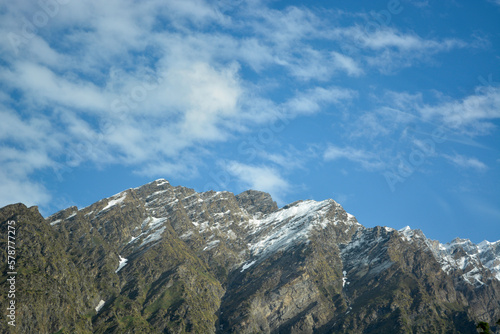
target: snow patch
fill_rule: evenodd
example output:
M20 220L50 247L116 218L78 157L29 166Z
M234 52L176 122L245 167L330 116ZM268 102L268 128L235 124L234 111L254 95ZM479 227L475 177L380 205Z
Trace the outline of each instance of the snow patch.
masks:
M143 241L140 246L141 247L147 244L161 239L161 234L165 231L165 227L162 227L146 237Z
M209 222L207 221L205 221L201 223L200 226L199 232L202 233L209 228Z
M152 197L154 197L163 193L171 191L169 190L171 189L167 189L163 190L157 191L148 196L146 199L148 199Z
M347 272L345 271L343 271L343 279L342 277L343 284L342 282L343 286L344 288L346 284L350 284L351 283L347 281Z
M170 184L167 180L163 179L159 179L155 181L157 186L159 186L165 184Z
M117 273L126 265L128 260L126 258L122 258L119 254L119 258L120 260L118 269L114 272Z
M193 231L190 230L180 236L180 239L186 239L192 236L193 235Z
M212 241L208 243L207 242L207 246L203 249L203 251L208 250L210 250L217 246L220 242L220 240L216 240Z
M59 220L56 220L50 223L51 226L52 224L52 226L57 224L61 222L61 219L57 219Z
M462 276L466 282L472 285L476 285L480 286L485 284L482 281L482 276L480 273L478 268L474 268L474 269L463 275Z
M257 241L251 244L250 249L253 256L264 256L267 254L274 253L291 245L299 241L306 241L311 230L316 226L325 226L326 214L334 201L330 200L319 202L309 200L296 203L294 206L274 212L262 219L251 219L248 226L252 229L251 234L256 237Z
M403 235L403 240L410 241L410 240L413 235L412 230L410 227L411 226L407 226L403 228L398 231Z
M162 218L149 217L145 219L141 225L142 229L143 228L147 226L150 228L148 229L155 229L163 224L167 219L166 217Z
M242 267L241 271L239 272L244 272L245 270L249 268L254 264L257 262L255 260L249 263L245 263Z
M228 230L227 233L227 235L230 239L235 240L237 237L236 233L232 230Z
M125 199L127 194L128 193L124 192L113 196L112 198L114 198L107 202L109 203L100 211L105 211L110 208L116 205L122 203Z
M95 311L98 313L102 308L105 304L105 301L104 300L100 300L100 301L96 307L95 306Z

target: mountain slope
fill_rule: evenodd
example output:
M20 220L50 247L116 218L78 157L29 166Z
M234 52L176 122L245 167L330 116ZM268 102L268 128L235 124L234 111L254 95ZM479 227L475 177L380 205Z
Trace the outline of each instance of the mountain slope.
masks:
M127 190L82 209L71 207L43 219L35 209L18 204L0 209L0 222L4 237L8 219L17 219L20 232L18 281L24 292L17 295L19 326L10 332L65 333L362 333L475 333L475 323L479 321L495 322L500 316L500 242L475 244L459 238L445 245L429 239L420 231L406 228L399 231L385 227L365 228L333 200L296 202L279 209L269 194L250 190L237 195L227 192L196 192L192 189L171 186L168 181L161 179L140 187ZM2 254L3 273L7 272L5 254ZM6 296L0 296L1 305L6 305ZM3 275L2 286L7 283Z

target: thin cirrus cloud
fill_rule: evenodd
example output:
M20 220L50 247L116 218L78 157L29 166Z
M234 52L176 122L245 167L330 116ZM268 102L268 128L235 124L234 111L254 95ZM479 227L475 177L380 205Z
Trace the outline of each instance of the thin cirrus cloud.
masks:
M478 171L488 171L488 166L477 158L456 154L436 153L443 150L442 142L453 142L461 145L474 146L480 148L485 148L476 142L475 138L487 135L496 129L495 123L500 117L500 88L491 86L480 86L475 89L474 93L461 98L453 99L440 93L433 103L427 102L422 93L410 94L406 92L386 92L380 100L381 106L373 110L352 116L349 120L346 133L342 139L350 144L342 145L342 142L327 147L324 152L324 160L331 161L341 159L345 159L355 163L365 170L381 170L393 167L399 162L402 154L407 160L411 152L418 150L424 154L423 162L427 161L438 156L442 156L450 163L458 167ZM365 149L367 140L384 145L372 145L369 151ZM391 138L397 138L397 140L386 140Z
M334 161L340 159L346 159L350 161L360 165L362 168L373 171L377 170L381 170L385 168L386 164L378 155L374 153L369 151L348 146L344 147L340 147L335 145L330 144L324 152L323 156L324 160L329 161Z
M454 48L464 47L468 44L458 39L433 40L427 40L413 34L403 34L392 28L386 28L368 33L364 32L359 26L352 29L346 30L345 34L351 37L364 45L368 48L375 50L380 50L390 48L395 48L401 51L407 52L418 51L425 51L427 50L433 53Z
M386 93L381 100L383 105L379 110L365 114L361 118L367 118L366 123L372 123L374 128L383 124L392 124L392 130L410 123L427 123L435 127L443 126L452 131L471 137L486 135L495 129L494 121L500 118L500 87L490 86L479 86L474 89L474 93L460 98L452 98L443 94L437 94L438 98L433 102L427 102L422 93L413 94L391 91Z
M475 89L475 94L469 95L461 99L448 101L433 106L427 105L420 106L418 110L424 119L437 119L443 122L448 126L453 129L474 135L475 134L485 134L492 130L495 126L491 121L500 118L500 88L488 86L486 87L482 86Z
M467 157L463 155L458 154L452 155L448 155L446 154L442 156L447 160L454 165L459 167L462 168L475 170L480 172L485 171L488 169L487 165L485 164L479 160L473 157Z

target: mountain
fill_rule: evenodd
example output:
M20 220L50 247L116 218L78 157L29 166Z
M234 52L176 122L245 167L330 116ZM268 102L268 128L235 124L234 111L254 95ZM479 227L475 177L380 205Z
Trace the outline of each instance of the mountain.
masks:
M279 208L269 194L251 190L235 195L229 192L196 192L161 179L140 187L127 190L82 209L70 207L44 219L35 207L28 208L21 203L0 208L1 248L7 249L7 234L14 221L16 230L15 277L16 328L0 321L0 330L7 333L347 333L476 333L475 324L482 320L492 324L500 318L500 242L475 244L461 238L445 244L426 238L422 231L405 228L399 231L388 227L365 228L336 201L298 201ZM2 274L2 291L7 291L12 280L8 281L7 252L1 252ZM5 308L12 299L2 292L0 302Z

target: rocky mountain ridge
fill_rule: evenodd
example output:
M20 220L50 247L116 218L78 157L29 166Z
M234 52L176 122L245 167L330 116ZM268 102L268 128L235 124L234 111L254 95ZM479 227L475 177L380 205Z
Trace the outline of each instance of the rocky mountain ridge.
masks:
M19 273L19 282L37 281L41 290L48 284L59 286L52 294L32 293L33 287L26 283L26 294L19 295L21 317L30 317L12 332L63 333L356 333L475 333L475 322L484 321L492 323L500 317L500 242L474 244L468 240L456 239L446 244L427 239L421 231L407 228L398 231L387 227L364 228L334 200L296 202L279 209L269 194L250 190L237 195L227 192L198 192L181 186L173 187L167 180L161 179L140 187L124 191L82 209L71 207L44 219L36 210L19 204L0 209L0 221L4 230L7 219L17 219L25 242L40 247L40 253L29 252L20 246L20 266L27 267ZM40 304L52 300L55 305L42 312ZM0 296L3 305L6 296Z

